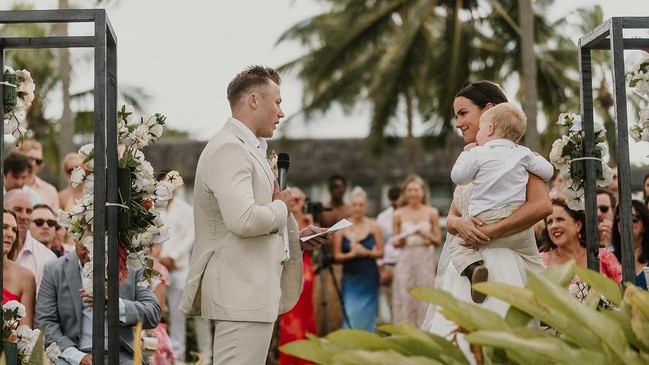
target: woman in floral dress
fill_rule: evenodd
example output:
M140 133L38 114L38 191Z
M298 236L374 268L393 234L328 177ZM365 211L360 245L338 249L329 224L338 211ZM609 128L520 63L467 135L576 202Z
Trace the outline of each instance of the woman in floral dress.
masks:
M393 297L392 301L393 315L393 323L398 324L406 322L419 327L423 323L428 307L428 303L416 299L410 295L409 290L416 287L430 287L434 286L437 267L433 248L441 244L441 230L439 224L439 213L437 209L428 205L429 196L426 184L419 176L411 175L404 181L402 195L406 201L405 205L395 210L393 218L393 245L401 250L395 266L393 285Z
M587 267L587 257L585 237L585 214L583 210L571 210L564 199L552 199L553 211L545 220L546 228L544 242L540 249L542 259L547 267L565 263L573 259L580 267ZM604 248L599 249L600 273L619 283L622 279L622 268L615 255ZM576 276L567 289L580 300L587 294L587 287Z

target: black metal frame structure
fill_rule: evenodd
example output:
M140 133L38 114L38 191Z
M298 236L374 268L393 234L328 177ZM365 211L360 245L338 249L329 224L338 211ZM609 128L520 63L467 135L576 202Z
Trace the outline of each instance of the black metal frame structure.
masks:
M583 124L585 139L585 156L594 157L594 130L593 95L591 50L610 50L613 70L612 80L614 88L615 108L615 117L617 121L618 155L618 168L619 204L621 227L621 243L632 243L631 191L628 122L626 87L626 75L624 61L624 50L645 50L649 48L649 38L639 38L625 37L624 31L631 29L649 29L649 17L612 17L579 39L580 74L581 80L581 99ZM588 268L599 271L597 227L596 184L595 172L596 160L586 160L585 198L586 218L586 240L588 244ZM624 282L635 282L635 272L633 244L623 244L621 252Z
M116 37L106 13L105 9L62 9L58 10L36 10L0 11L0 24L55 23L94 23L94 34L86 36L40 37L4 37L0 33L0 64L5 65L4 50L9 49L59 48L94 48L94 127L95 165L94 198L93 289L94 293L104 293L107 283L107 301L95 300L93 306L93 335L92 344L93 364L104 364L105 356L109 364L119 364L119 307L118 302L119 290L118 277L117 206L109 203L119 203L117 189L117 132L116 128L117 102L117 70ZM0 138L0 159L3 159L4 141ZM0 107L3 107L2 90L0 86ZM107 348L105 344L106 323L108 336ZM102 254L107 246L107 257ZM0 203L4 204L4 200L0 195ZM0 259L0 280L2 273Z

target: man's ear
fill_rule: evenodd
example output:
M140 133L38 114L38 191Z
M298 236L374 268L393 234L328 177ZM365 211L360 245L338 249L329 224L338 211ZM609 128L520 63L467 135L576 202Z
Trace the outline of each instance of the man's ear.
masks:
M246 95L245 100L246 104L252 109L256 109L258 104L259 97L260 96L256 93L253 92Z

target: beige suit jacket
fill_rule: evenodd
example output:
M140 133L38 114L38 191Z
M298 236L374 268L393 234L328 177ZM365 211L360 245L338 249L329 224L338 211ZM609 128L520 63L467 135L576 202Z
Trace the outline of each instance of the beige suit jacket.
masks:
M194 191L195 242L186 285L179 309L188 316L200 316L211 319L233 321L272 322L295 305L302 289L302 262L297 223L292 216L288 216L287 207L281 200L272 201L275 176L267 160L236 126L227 123L207 144L198 161ZM286 225L289 236L291 258L284 263L284 229Z

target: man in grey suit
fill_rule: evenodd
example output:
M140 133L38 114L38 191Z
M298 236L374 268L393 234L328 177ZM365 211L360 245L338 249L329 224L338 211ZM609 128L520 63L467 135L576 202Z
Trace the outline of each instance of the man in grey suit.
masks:
M296 221L289 213L293 200L290 188L281 191L267 156L267 145L264 138L270 138L283 115L281 108L280 77L274 70L261 66L251 66L237 75L229 84L227 92L232 114L223 128L208 143L198 161L194 190L195 244L192 255L189 274L179 309L187 315L215 319L213 362L217 364L238 364L247 365L264 364L272 335L273 325L279 314L286 312L295 305L302 288L302 249L318 249L326 241L326 237L318 237L302 242L299 237L322 232L327 229L310 226L299 232Z
M56 364L63 365L85 365L92 364L92 297L86 294L82 287L81 271L84 264L89 261L89 251L77 240L76 250L49 263L45 267L42 282L37 296L34 323L36 328L44 325L46 347L55 340L62 353ZM121 284L119 290L120 323L119 336L120 365L133 364L133 330L138 321L142 321L144 329L155 328L160 321L162 312L159 303L151 290L138 284L142 276L142 270L130 271L127 281Z

